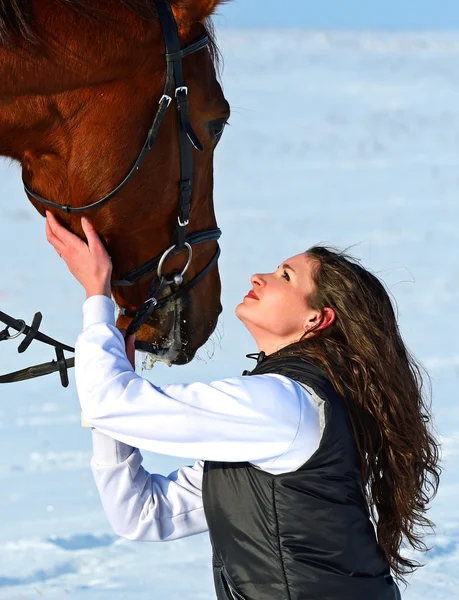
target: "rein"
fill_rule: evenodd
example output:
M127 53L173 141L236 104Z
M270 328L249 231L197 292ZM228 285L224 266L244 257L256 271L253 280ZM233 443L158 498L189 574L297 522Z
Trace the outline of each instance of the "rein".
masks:
M36 313L30 326L26 325L25 321L15 319L0 311L0 321L6 324L6 328L0 332L0 342L17 338L21 335L25 336L18 348L18 353L23 353L30 345L34 339L43 343L54 347L56 356L56 360L29 367L25 369L0 376L0 383L10 383L34 378L52 373L58 371L60 375L61 382L63 387L67 387L69 383L68 374L68 369L74 366L74 358L66 358L63 351L74 352L74 348L61 343L54 339L40 332L39 329L42 319L41 313ZM15 329L18 333L11 335L9 332L9 328Z
M144 161L155 142L162 122L170 105L175 101L177 112L180 155L180 170L178 214L171 245L155 257L123 274L119 280L112 281L112 286L132 286L140 279L154 271L157 272L151 283L146 300L138 310L132 311L121 308L121 314L132 317L125 336L133 334L150 318L154 311L188 292L204 278L215 266L220 254L219 245L209 263L193 278L184 284L184 276L192 260L193 246L218 240L222 234L219 228L187 233L191 209L193 174L193 148L203 152L203 147L190 122L189 111L188 89L184 82L182 59L187 56L207 47L209 42L208 36L204 34L185 47L181 48L176 23L169 3L164 0L157 0L156 6L165 46L166 73L164 89L155 115L144 144L136 160L126 176L112 191L102 198L86 206L76 207L62 205L44 198L32 191L23 180L25 192L37 202L61 211L66 214L79 213L100 208L118 193L133 177ZM0 383L20 381L59 371L62 385L68 387L68 368L74 367L74 358L66 359L62 351L74 352L73 348L57 341L38 331L42 318L41 313L36 313L30 326L0 311L0 320L7 326L0 334L0 341L13 339L23 334L25 338L18 347L18 353L23 353L34 339L55 348L56 360L31 367L0 377ZM187 252L187 260L183 270L169 279L162 274L165 260L182 252ZM136 342L136 349L147 351L152 349L153 345L146 342ZM173 290L165 297L161 297L166 288ZM18 333L10 335L9 328L15 329Z

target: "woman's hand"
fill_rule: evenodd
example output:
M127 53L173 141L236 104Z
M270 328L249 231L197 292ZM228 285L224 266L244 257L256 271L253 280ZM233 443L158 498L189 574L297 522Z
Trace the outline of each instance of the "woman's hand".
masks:
M104 295L111 298L111 284L112 264L109 256L91 222L85 217L81 217L81 224L87 239L87 244L74 234L61 225L51 213L46 211L46 231L47 239L66 263L70 271L85 289L87 298L94 295Z

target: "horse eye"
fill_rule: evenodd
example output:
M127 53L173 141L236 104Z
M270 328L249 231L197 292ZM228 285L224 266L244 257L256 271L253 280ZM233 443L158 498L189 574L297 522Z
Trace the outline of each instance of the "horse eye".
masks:
M221 118L209 122L208 124L210 135L213 141L218 141L222 135L227 122L226 118Z

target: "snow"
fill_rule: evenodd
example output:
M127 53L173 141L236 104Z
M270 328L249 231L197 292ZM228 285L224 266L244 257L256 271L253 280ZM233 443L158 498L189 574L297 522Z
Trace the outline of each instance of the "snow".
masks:
M232 106L231 122L216 153L216 211L223 233L221 267L224 311L217 332L192 364L174 369L161 365L143 374L157 383L198 380L209 381L238 373L252 365L243 355L255 349L250 337L234 316L234 308L250 288L249 275L273 269L284 259L322 241L350 250L383 279L396 299L401 330L409 347L428 369L432 380L434 416L443 445L444 472L440 489L429 516L437 523L437 535L428 540L434 547L425 558L426 566L414 573L404 599L448 600L457 594L459 549L459 474L455 464L459 454L459 407L457 400L459 369L459 204L457 200L459 184L459 76L459 33L357 33L274 30L222 30L220 37L225 63L223 78L226 95ZM213 599L209 544L206 534L162 545L123 541L112 533L102 510L89 468L91 449L89 431L80 427L80 413L73 378L68 389L61 389L57 374L29 382L5 385L0 388L0 510L3 516L0 532L0 600L41 598L82 600L167 598L197 600ZM35 310L43 312L42 331L72 346L80 329L83 293L44 238L44 223L24 197L18 168L5 161L0 164L1 189L0 214L2 222L0 300L1 310L30 322ZM15 341L0 344L1 373L51 359L51 351L35 342L24 355L17 355ZM146 459L148 469L167 474L182 463L177 459L150 454Z

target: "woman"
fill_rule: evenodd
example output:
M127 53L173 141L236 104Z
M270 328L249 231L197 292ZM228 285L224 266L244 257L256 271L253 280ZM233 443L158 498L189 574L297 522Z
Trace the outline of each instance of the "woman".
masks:
M252 334L259 350L256 368L245 376L205 384L155 386L134 373L133 339L125 341L115 326L113 302L110 298L111 261L89 220L81 219L88 245L47 216L47 237L86 290L84 326L76 347L76 378L82 410L93 431L94 455L91 465L106 513L116 533L130 539L171 540L208 530L212 541L215 585L218 599L295 600L389 600L401 597L391 573L401 580L419 564L399 554L402 539L416 549L425 549L419 529L432 525L426 516L427 505L439 484L438 447L428 428L429 414L423 399L420 372L401 340L390 299L380 281L348 256L317 246L286 261L273 273L251 277L252 288L235 313ZM138 447L155 452L198 459L192 467L184 467L167 477L146 473Z

